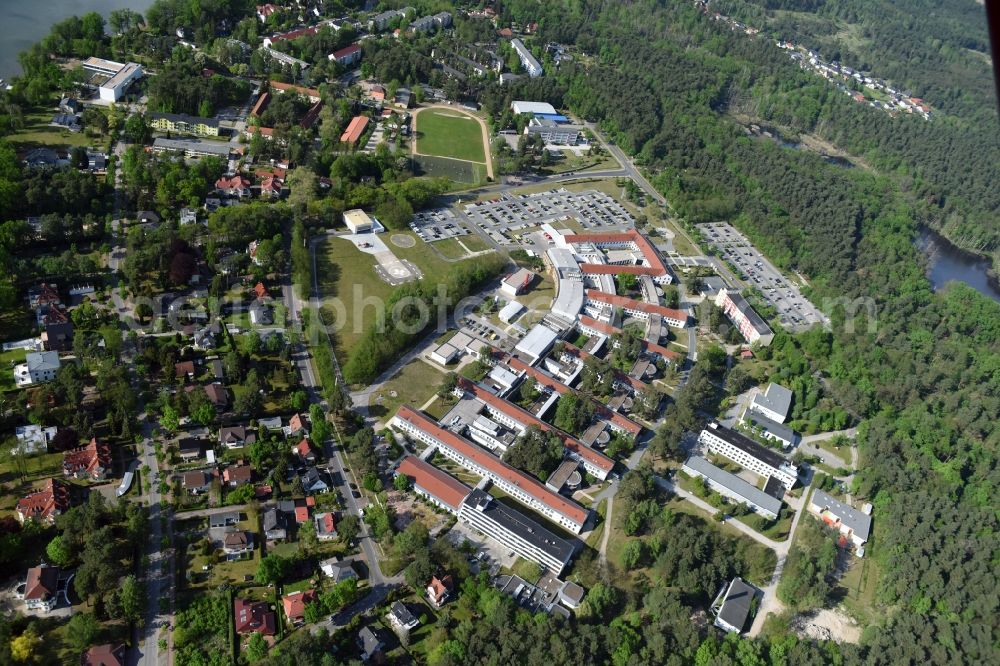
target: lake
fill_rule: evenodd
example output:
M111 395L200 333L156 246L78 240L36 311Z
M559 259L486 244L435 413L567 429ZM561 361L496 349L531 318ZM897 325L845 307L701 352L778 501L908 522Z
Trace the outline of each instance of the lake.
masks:
M81 16L91 11L97 11L106 18L111 11L121 8L130 8L142 13L152 4L152 0L44 0L40 2L26 2L22 0L0 0L0 15L4 15L3 34L0 38L0 78L8 79L21 73L17 59L17 55L48 34L53 24L73 15Z
M996 280L991 280L988 271L990 264L988 260L963 251L935 232L925 228L917 239L917 247L928 257L928 276L935 290L941 288L951 281L964 282L986 296L1000 303L1000 292Z

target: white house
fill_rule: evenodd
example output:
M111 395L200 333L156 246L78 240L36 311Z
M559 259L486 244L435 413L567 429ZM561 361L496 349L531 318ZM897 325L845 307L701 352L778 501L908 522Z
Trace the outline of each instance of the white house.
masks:
M20 387L53 380L61 365L58 353L53 351L31 352L26 355L26 362L15 366L14 373L16 386Z

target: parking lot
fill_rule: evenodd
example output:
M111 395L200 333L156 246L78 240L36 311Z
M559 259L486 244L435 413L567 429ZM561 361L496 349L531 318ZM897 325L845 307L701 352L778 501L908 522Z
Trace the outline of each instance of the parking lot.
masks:
M792 330L804 330L817 323L828 323L828 319L810 302L802 295L798 287L789 281L752 245L748 239L728 223L707 223L699 226L705 240L719 252L720 256L738 269L743 280L757 289L778 312L781 325Z
M432 242L445 239L467 235L471 232L458 223L453 213L447 208L419 212L415 214L410 224L410 228L425 242Z
M511 568L517 562L517 556L507 549L499 542L479 532L474 528L462 522L457 522L445 536L448 540L458 548L466 539L476 547L474 558L478 562L478 566L482 569L488 568L492 576L498 574L501 567Z
M585 230L591 231L598 230L603 231L634 226L635 220L624 207L607 194L594 190L574 192L561 188L538 193L514 195L506 193L495 199L466 205L464 211L471 222L481 227L496 240L510 244L512 237L522 230L535 228L544 223L554 223L572 218Z

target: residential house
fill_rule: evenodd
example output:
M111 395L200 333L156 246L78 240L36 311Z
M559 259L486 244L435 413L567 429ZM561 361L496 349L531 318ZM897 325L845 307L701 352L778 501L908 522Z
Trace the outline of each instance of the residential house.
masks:
M86 446L77 448L64 453L63 468L63 475L78 479L104 480L111 469L112 459L110 446L104 442L99 442L95 436Z
M269 603L265 601L254 601L236 597L234 601L234 614L235 630L237 634L243 635L256 632L266 636L273 636L276 632L276 619L275 614L271 609Z
M59 567L41 565L28 569L25 583L24 598L25 604L28 610L49 612L58 604L58 597Z
M74 326L66 311L59 306L53 305L48 307L47 311L42 315L41 324L44 328L41 337L44 348L49 351L71 351L74 331Z
M270 3L256 6L256 12L258 17L261 22L266 22L267 18L272 15L280 12L282 8Z
M224 176L217 180L215 184L216 189L225 195L242 198L251 196L251 180L239 174L231 176Z
M54 523L56 517L69 509L71 505L70 487L65 483L49 477L40 489L25 496L18 501L15 508L19 522L24 523L28 520L35 520L51 524Z
M442 607L450 597L454 585L452 577L448 574L439 579L436 575L432 578L426 589L426 593L429 600L433 607L437 609Z
M309 590L293 592L282 597L283 608L288 621L294 625L301 625L304 621L305 607L310 603L316 601L317 597L315 590L309 588Z
M221 333L221 328L217 321L205 327L197 330L193 333L193 344L195 349L202 350L215 349L217 342L217 336Z
M159 226L161 219L159 215L154 211L147 210L137 211L136 218L140 225L155 228Z
M287 515L291 515L297 524L301 524L310 520L310 509L315 506L315 498L311 497L307 497L294 500L281 500L277 502L277 509Z
M254 300L249 307L249 317L251 324L260 326L265 325L274 325L273 309L271 307L260 300Z
M15 366L14 371L15 384L20 387L53 380L62 364L56 351L45 351L43 352L30 352L26 354L25 362Z
M116 645L110 644L103 644L89 648L83 655L81 659L81 666L125 666L126 662L125 655L127 647L123 644Z
M363 662L368 662L374 660L380 660L385 644L381 639L376 629L366 626L359 631L357 638L357 645L360 652L360 657Z
M788 416L793 398L793 393L787 388L778 384L770 383L764 392L758 392L754 397L750 407L754 411L779 424L784 423Z
M303 433L308 434L308 422L307 418L300 414L296 413L289 419L289 423L286 429L284 429L286 436L294 436Z
M29 308L33 310L52 305L61 305L61 299L55 284L41 283L35 287L30 288L28 292L28 300Z
M277 198L282 195L283 185L283 180L275 176L268 176L262 180L260 187L261 192L261 196L272 198Z
M253 291L257 299L265 299L268 295L267 289L262 282L258 282L255 286Z
M251 482L252 476L252 469L249 465L241 464L227 466L223 471L223 482L231 487L237 487Z
M316 467L310 467L305 470L301 477L302 483L306 493L311 494L325 493L329 491L329 486L323 478Z
M356 43L333 52L327 56L329 60L343 66L348 66L357 62L362 58L362 50L360 45Z
M316 461L316 457L311 449L307 438L303 438L298 444L292 447L292 455L296 457L301 464L314 465Z
M196 224L198 221L197 211L192 208L181 208L179 215L179 224L183 226L185 225Z
M219 437L220 444L230 449L239 448L253 444L256 440L256 433L245 426L241 425L239 426L224 426L220 428Z
M188 463L197 460L202 457L203 448L203 444L201 440L191 437L186 437L178 440L178 452L182 462Z
M407 632L419 626L419 622L410 611L405 604L399 601L395 601L391 607L387 617L391 625L399 632Z
M204 386L204 390L209 400L218 411L222 411L228 406L229 402L228 393L224 386L212 383Z
M15 433L19 451L25 454L44 453L48 451L48 445L55 437L58 431L57 426L43 427L38 425L16 426Z
M192 360L188 360L175 363L175 377L178 379L186 379L189 381L193 380L195 375L195 365Z
M206 493L210 489L211 481L211 477L202 471L192 471L184 474L182 478L182 484L189 494L196 495Z
M234 530L226 533L223 540L223 550L229 560L239 559L253 551L253 538L251 533L243 530Z
M313 515L317 538L321 541L329 541L337 538L336 524L333 512L325 512Z
M274 507L265 510L262 516L262 526L266 539L269 541L283 540L287 538L286 522L285 513Z
M356 579L359 577L354 565L354 560L339 560L335 557L320 562L320 569L325 576L332 579L334 583L339 583L349 579Z

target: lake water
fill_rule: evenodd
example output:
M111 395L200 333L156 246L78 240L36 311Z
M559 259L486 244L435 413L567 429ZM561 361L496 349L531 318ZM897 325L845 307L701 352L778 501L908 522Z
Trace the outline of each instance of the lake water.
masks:
M917 242L918 248L929 258L928 276L935 290L954 280L964 282L986 296L1000 303L1000 290L995 280L991 280L988 271L991 265L989 261L960 250L938 234L930 230L924 230L920 235Z
M111 11L121 8L130 8L142 13L152 4L152 0L43 0L35 2L27 2L23 0L0 0L0 16L4 17L0 25L0 78L8 79L21 73L17 59L17 55L48 34L52 25L67 17L75 15L80 16L94 10L106 18Z

